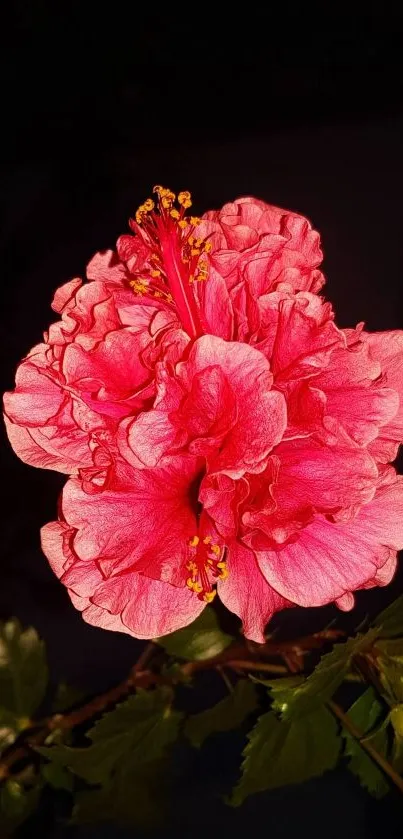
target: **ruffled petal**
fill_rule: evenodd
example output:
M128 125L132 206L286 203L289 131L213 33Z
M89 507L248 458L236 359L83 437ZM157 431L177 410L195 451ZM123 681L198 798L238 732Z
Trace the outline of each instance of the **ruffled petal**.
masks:
M135 569L155 578L183 585L188 542L197 532L196 514L193 508L192 482L197 480L202 465L194 458L178 458L155 470L127 470L124 479L117 480L100 494L89 494L84 492L79 481L71 480L67 483L62 496L62 511L67 522L75 531L72 547L76 555L82 560L96 562L105 577L114 576L130 569Z
M382 371L384 384L397 392L399 399L399 403L397 411L388 423L384 425L378 438L371 445L371 451L382 463L395 458L399 446L403 441L403 331L390 331L370 334L366 334L372 356L380 363Z
M252 551L238 544L233 544L229 549L227 562L228 576L225 580L219 580L217 588L220 599L228 609L240 617L243 623L243 630L246 637L258 643L265 643L264 629L275 612L292 605L269 585L260 570Z
M361 508L355 519L346 523L332 522L320 515L302 531L296 541L277 551L257 552L259 565L268 583L286 598L302 606L319 606L341 597L346 592L356 590L375 578L379 570L390 558L392 552L403 548L403 478L397 476L395 481L381 487L372 501Z
M151 638L168 634L189 624L202 612L206 604L199 599L185 587L180 588L133 573L105 580L96 565L90 562L78 561L66 571L66 541L71 535L71 530L64 522L52 522L41 529L42 547L53 569L67 588L73 603L82 613L85 621L102 629L125 632L139 638Z

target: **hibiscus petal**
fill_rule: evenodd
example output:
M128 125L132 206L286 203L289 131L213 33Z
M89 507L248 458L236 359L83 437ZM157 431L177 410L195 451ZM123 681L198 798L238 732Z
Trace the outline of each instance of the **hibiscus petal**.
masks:
M219 336L227 340L233 339L234 318L232 306L227 286L223 277L210 265L209 271L208 282L202 283L200 288L196 288L200 299L203 316L203 321L206 327L206 332Z
M162 579L168 582L183 584L188 542L197 532L196 514L192 507L191 487L200 470L200 463L194 458L176 458L161 468L150 470L132 470L128 467L124 481L109 487L101 493L95 495L85 493L78 480L71 480L67 483L62 496L62 508L65 519L76 531L73 542L73 549L81 560L97 562L105 577L116 575L130 568L145 572L151 577Z
M219 580L217 587L219 597L227 608L240 617L243 623L243 630L246 637L258 643L265 643L264 629L275 612L292 605L269 585L259 569L253 552L235 543L229 549L227 561L228 577L224 580Z
M179 588L157 580L151 579L140 574L134 573L108 580L98 587L91 599L94 604L103 608L114 614L119 614L123 623L129 632L138 638L153 638L171 633L193 622L203 610L207 604L200 600L187 587Z
M165 453L186 441L186 434L178 432L171 422L167 414L158 410L153 410L140 414L137 419L128 418L120 423L117 434L117 440L119 451L128 463L139 469L155 467Z
M379 433L379 429L388 424L398 411L399 399L397 392L389 388L376 386L368 387L344 387L337 390L327 391L327 397L326 412L333 417L338 419L346 430L355 441L361 445L365 445L375 439Z
M60 578L71 564L72 560L68 544L74 531L64 522L58 521L54 521L44 525L41 529L41 543L42 549L48 560L54 573Z
M74 278L57 289L54 295L51 305L54 310L60 313L68 302L73 298L75 293L82 285L82 280L79 278Z
M322 368L327 366L335 348L345 343L344 333L335 326L331 305L315 295L305 292L294 295L282 295L282 299L278 299L278 295L267 295L264 311L262 299L259 302L266 321L272 320L275 325L274 341L271 356L271 363L276 382L283 383L318 374Z
M310 505L321 511L331 511L338 508L348 509L371 500L375 492L378 475L378 470L372 456L352 443L341 430L332 444L310 437L281 442L272 453L279 459L280 467L274 494L280 512L286 509L295 511Z
M366 336L373 358L380 362L385 384L396 391L399 396L399 407L392 419L383 427L378 439L371 446L371 450L382 462L394 459L399 444L403 442L403 330L368 334Z
M16 388L14 392L4 394L4 409L6 414L11 421L26 427L44 425L52 418L56 416L64 401L64 394L62 390L57 384L51 374L46 369L37 367L34 363L28 361L22 363L17 370L16 379Z
M299 605L308 607L322 605L340 597L345 593L362 587L376 576L377 572L390 558L390 551L403 548L403 479L397 476L394 483L389 483L379 489L373 500L361 508L355 519L345 523L333 523L320 515L301 532L298 540L277 551L258 552L257 556L260 568L269 584L285 597Z
M76 608L83 612L83 617L88 623L106 629L125 632L140 638L151 638L170 633L191 623L203 610L206 604L200 600L185 586L180 588L133 573L125 574L105 580L96 564L78 560L65 571L65 567L69 562L69 552L66 548L66 539L71 536L72 530L65 522L52 522L43 527L41 533L42 548L54 571L68 590L69 595Z
M286 410L285 401L281 393L271 390L272 378L268 362L260 352L247 345L234 342L226 342L217 337L206 335L197 340L192 347L187 362L178 364L178 374L189 390L194 375L208 365L217 365L222 369L236 398L238 416L235 424L211 467L212 471L224 471L232 477L242 477L245 471L261 471L264 467L264 461L275 444L281 440L286 424Z
M88 264L86 274L88 279L90 280L121 284L127 276L127 271L124 265L117 260L116 255L112 250L106 250L95 254Z

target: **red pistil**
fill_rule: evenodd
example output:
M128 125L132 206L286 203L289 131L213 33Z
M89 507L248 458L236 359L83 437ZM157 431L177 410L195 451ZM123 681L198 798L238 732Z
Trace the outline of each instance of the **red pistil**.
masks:
M179 208L173 206L177 196L172 191L157 185L154 190L157 195L157 208L152 199L148 199L136 212L136 220L132 225L150 252L148 267L138 274L131 284L135 292L141 294L152 293L154 297L160 297L168 303L174 302L184 329L191 337L196 338L204 333L197 302L194 293L194 283L207 279L207 264L200 256L210 250L210 244L193 236L194 229L200 220L193 217L185 217L185 211L192 205L190 192L180 192L177 199Z
M216 592L212 587L216 579L224 579L228 574L226 563L223 559L224 550L218 545L213 543L212 538L208 536L201 540L197 535L189 541L189 552L190 556L189 561L186 566L186 571L191 573L186 580L186 584L191 590L197 594L198 598L206 602L210 602L214 599Z

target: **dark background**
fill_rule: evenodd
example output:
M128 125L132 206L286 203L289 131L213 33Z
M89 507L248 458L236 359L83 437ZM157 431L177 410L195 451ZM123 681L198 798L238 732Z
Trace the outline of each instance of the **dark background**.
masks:
M202 5L151 7L90 4L29 2L12 2L2 32L2 115L1 198L2 390L12 387L15 367L54 317L49 307L54 288L73 276L82 274L94 250L110 247L127 225L127 219L156 183L192 191L198 214L245 193L308 215L323 236L328 295L336 307L340 326L351 326L363 319L371 330L402 328L403 216L402 17L386 5L351 3L324 10L319 3L291 3L259 9L250 3L226 9ZM55 517L57 495L65 478L22 465L6 443L2 448L2 553L0 569L0 618L14 614L37 627L46 640L54 682L62 677L95 693L124 677L142 647L140 641L85 626L39 551L38 527ZM191 766L182 817L160 835L194 837L232 832L238 837L251 828L280 839L302 832L314 837L377 837L399 823L403 810L396 794L379 803L372 800L349 773L340 770L306 785L256 797L237 811L225 809L214 793L224 787L240 743L235 739L224 748L212 749L201 763ZM387 590L359 594L355 616L340 616L340 623L350 627L381 608L403 589L401 573ZM285 621L293 634L322 628L336 614L333 608L292 613ZM134 835L101 828L72 830L50 825L49 814L42 814L41 835L57 837Z

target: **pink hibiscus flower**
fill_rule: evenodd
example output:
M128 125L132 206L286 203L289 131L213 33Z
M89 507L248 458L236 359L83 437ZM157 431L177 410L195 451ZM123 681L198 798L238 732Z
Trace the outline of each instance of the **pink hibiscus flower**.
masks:
M246 636L262 642L265 626L274 612L291 605L314 606L334 601L343 609L352 608L355 589L388 583L395 570L397 550L403 547L403 482L388 464L403 437L402 387L403 333L367 334L362 327L344 331L336 327L332 307L317 295L323 283L319 238L306 220L248 197L200 219L185 215L192 203L188 192L179 193L177 206L170 190L156 186L157 206L148 198L131 223L133 234L118 240L118 255L98 254L88 266L88 285L75 280L58 291L53 304L62 316L19 368L16 391L5 398L10 438L17 452L26 461L72 473L63 494L60 520L43 528L42 547L73 601L90 623L148 638L165 634L190 623L216 594L242 619Z

